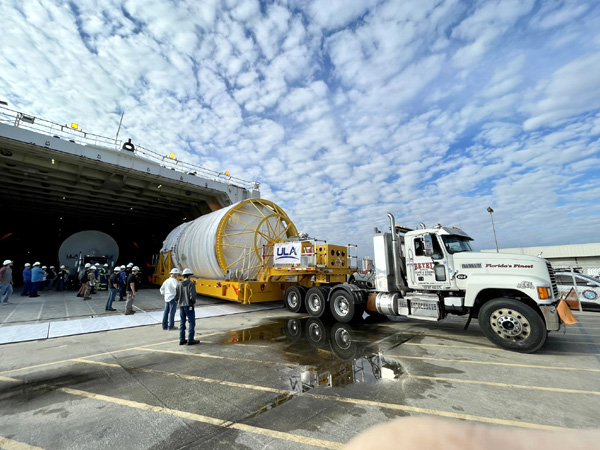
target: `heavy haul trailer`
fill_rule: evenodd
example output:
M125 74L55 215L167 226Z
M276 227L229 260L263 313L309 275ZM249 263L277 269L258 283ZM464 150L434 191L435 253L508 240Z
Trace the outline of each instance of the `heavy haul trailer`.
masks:
M373 238L375 267L368 283L361 277L350 276L357 270L348 251L353 247L336 246L300 238L294 225L279 207L265 200L251 199L202 217L173 231L165 241L154 281L159 284L166 278L171 267L190 267L197 276L196 287L200 294L248 303L283 299L286 306L292 312L306 311L316 318L330 313L338 322L347 322L367 311L388 316L404 316L420 320L439 321L451 314L468 316L466 330L472 318L477 318L483 333L489 340L500 347L523 352L535 352L546 342L548 331L558 331L564 321L574 323L575 319L559 297L552 266L542 258L520 255L474 252L469 243L472 239L459 228L439 226L414 230L396 226L394 216L388 213L391 233L377 232Z
M244 304L280 300L285 297L291 310L299 310L307 292L313 286L323 286L323 292L327 292L327 286L345 281L356 269L351 262L356 260L356 256L349 255L349 246L330 245L325 242L299 238L297 229L283 210L273 203L262 199L250 199L201 217L192 222L186 223L172 231L166 239L158 259L153 279L154 284L160 284L167 278L172 267L189 268L195 273L196 290L199 294L239 302ZM323 294L311 292L316 302L323 298ZM323 308L325 301L321 300Z

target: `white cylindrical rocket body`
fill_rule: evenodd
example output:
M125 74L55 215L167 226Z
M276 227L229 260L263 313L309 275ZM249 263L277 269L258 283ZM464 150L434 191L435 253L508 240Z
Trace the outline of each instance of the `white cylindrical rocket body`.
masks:
M112 261L111 267L117 260L119 255L119 248L117 242L108 234L95 230L86 230L74 234L70 236L61 244L58 254L60 264L64 264L69 270L71 274L76 274L77 263L80 256L102 256L107 258Z

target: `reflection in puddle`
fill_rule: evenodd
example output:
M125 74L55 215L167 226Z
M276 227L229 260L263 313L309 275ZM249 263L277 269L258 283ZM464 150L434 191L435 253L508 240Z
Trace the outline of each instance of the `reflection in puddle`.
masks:
M231 332L222 343L237 343L255 341L280 341L286 344L283 355L290 362L289 366L278 369L283 380L289 381L289 389L297 394L301 394L319 386L328 387L341 387L358 383L373 383L383 379L391 380L400 378L403 372L401 365L396 361L384 355L385 351L397 346L411 337L390 334L385 328L374 325L361 324L355 329L347 323L329 322L314 318L290 318L248 329ZM286 402L287 398L280 398L277 402ZM278 405L270 405L266 408L271 408Z

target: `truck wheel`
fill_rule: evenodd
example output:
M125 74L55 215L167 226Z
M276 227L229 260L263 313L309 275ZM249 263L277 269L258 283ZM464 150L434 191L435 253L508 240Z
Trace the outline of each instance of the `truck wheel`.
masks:
M321 317L327 309L327 290L321 287L311 287L306 294L306 309L309 314L314 317Z
M284 298L284 303L287 309L291 312L296 313L302 311L303 304L304 290L297 286L291 286L285 291Z
M536 311L526 304L516 300L507 298L502 298L489 301L482 306L478 315L479 324L485 336L492 342L500 347L525 353L531 353L537 351L546 341L547 333L544 321Z
M330 306L331 312L335 320L339 322L348 322L352 319L354 315L355 309L354 301L351 294L343 290L339 290L335 292L330 300Z

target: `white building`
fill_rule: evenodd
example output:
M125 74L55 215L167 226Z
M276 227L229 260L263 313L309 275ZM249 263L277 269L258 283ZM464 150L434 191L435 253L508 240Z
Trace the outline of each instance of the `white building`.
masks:
M571 267L579 269L582 273L594 276L600 275L600 243L591 243L587 244L565 245L537 247L511 248L499 249L499 253L507 253L527 255L540 256L550 261L554 268L567 268ZM495 252L495 249L488 249L481 252Z

